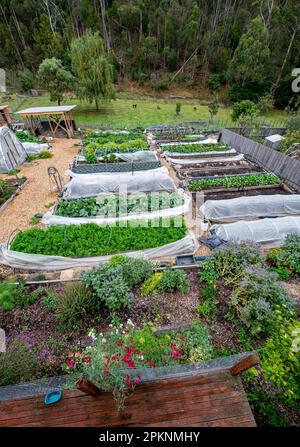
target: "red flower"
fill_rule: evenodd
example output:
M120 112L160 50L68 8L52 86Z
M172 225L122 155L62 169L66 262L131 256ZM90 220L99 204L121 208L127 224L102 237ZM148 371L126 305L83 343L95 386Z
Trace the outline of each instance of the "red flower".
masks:
M177 359L181 357L181 355L182 355L180 351L175 344L171 344L171 350L172 350L170 354L173 359Z
M66 363L66 365L70 368L74 366L75 362L72 360L67 360Z

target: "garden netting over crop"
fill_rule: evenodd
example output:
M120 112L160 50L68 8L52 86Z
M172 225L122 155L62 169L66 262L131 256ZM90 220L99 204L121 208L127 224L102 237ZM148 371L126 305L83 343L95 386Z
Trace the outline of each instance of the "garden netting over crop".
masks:
M167 161L172 164L185 165L204 164L209 162L213 162L217 163L222 162L226 163L227 162L236 162L240 161L244 159L244 156L245 155L241 154L236 156L211 157L207 156L207 158L200 158L190 159L166 157Z
M238 152L234 149L228 149L230 150L219 151L199 152L188 153L170 152L168 151L164 152L164 156L169 157L177 157L177 156L184 159L186 158L197 157L202 157L219 156L234 155L238 155Z
M114 154L116 158L116 162L118 161L131 162L148 162L157 161L158 159L154 151L138 151L136 152L130 152L126 153L118 152L112 153ZM78 155L76 158L77 161L85 161L85 156L83 155ZM99 156L98 159L103 161L103 157Z
M187 145L202 144L218 144L218 142L216 139L208 138L204 140L201 140L192 142L186 141L188 142L180 142L181 147L182 146ZM163 147L168 146L178 146L178 142L174 141L176 142L162 143L159 145Z
M190 211L192 201L191 196L187 194L182 190L178 190L178 194L183 200L183 204L179 206L148 212L144 211L133 211L123 216L113 217L114 209L112 211L112 216L79 217L68 217L57 215L55 213L55 207L52 208L43 216L42 223L48 226L55 225L69 225L73 224L78 225L86 223L94 223L99 225L104 224L112 224L118 221L129 221L139 219L151 219L171 217L183 215Z
M276 217L294 214L300 214L300 195L282 195L279 194L275 195L262 195L236 198L225 200L207 200L199 209L199 215L204 219L214 221L231 221L238 220L242 218L269 217Z
M13 251L8 248L5 244L0 244L0 264L6 265L15 268L30 270L45 270L52 271L69 269L79 267L90 267L97 266L101 263L107 262L111 257L111 255L79 258L74 258L68 257L31 254ZM143 257L149 259L153 259L173 257L179 255L189 255L194 254L198 247L198 243L193 234L190 233L182 239L160 247L147 249L142 251L136 251L121 253L120 254L132 257Z
M162 191L166 191L171 192L176 191L176 187L166 168L158 168L153 170L118 173L106 173L84 174L76 174L71 171L67 171L66 174L73 178L65 186L63 190L63 197L65 200L99 196L101 194L113 193L117 194L157 192Z
M252 221L241 221L230 224L216 225L212 226L210 230L212 235L223 241L252 241L258 243L267 244L274 247L282 244L288 234L300 234L300 216L287 216L289 217L274 218L270 218Z

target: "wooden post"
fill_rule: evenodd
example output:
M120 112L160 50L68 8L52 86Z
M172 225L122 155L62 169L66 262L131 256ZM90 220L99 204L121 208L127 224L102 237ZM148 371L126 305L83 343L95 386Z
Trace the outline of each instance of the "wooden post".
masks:
M252 367L257 365L260 363L260 359L258 355L259 354L253 353L241 359L240 361L230 368L230 373L234 376L239 374L247 370Z
M101 390L91 382L89 380L85 379L79 379L76 383L76 388L83 392L94 397L96 397L100 395L101 394Z

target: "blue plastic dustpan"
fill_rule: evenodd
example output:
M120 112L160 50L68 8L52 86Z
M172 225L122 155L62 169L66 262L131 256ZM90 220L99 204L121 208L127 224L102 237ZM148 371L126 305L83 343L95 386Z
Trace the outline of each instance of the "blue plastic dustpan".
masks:
M62 392L60 390L56 390L49 393L45 396L44 401L45 405L48 405L53 404L59 401L61 401L60 400L62 396Z

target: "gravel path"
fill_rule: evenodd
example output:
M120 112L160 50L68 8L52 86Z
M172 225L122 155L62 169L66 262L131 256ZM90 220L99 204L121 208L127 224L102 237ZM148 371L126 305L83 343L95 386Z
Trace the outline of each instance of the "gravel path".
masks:
M55 139L52 143L52 149L53 157L49 159L41 159L22 166L19 176L28 178L29 182L0 215L0 242L5 242L13 230L18 229L23 230L30 227L30 219L37 213L44 213L48 210L44 206L57 201L57 194L50 191L50 187L47 170L48 166L55 166L65 182L67 179L64 174L78 151L78 146L73 146L80 140L68 139ZM5 178L6 176L2 174L0 177Z

